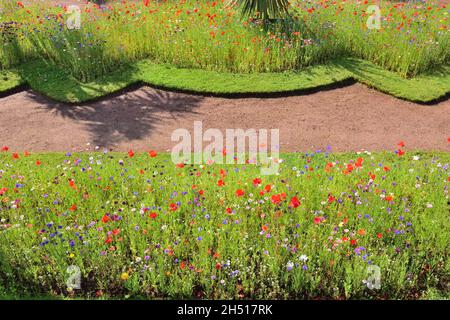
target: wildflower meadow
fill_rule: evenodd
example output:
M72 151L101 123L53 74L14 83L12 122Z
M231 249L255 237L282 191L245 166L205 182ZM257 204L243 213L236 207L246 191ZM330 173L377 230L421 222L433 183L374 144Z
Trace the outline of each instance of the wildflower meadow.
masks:
M30 154L4 150L0 155L0 236L0 293L22 295L44 295L98 298L118 297L239 299L244 298L276 299L328 297L337 299L352 298L412 299L448 297L448 188L450 177L448 153L430 154L405 151L402 142L397 151L384 153L334 154L328 150L280 155L280 173L270 176L261 176L257 165L195 165L173 164L167 155L151 151L147 153L111 153L107 151L84 154ZM79 286L72 290L67 284L70 275L79 275Z

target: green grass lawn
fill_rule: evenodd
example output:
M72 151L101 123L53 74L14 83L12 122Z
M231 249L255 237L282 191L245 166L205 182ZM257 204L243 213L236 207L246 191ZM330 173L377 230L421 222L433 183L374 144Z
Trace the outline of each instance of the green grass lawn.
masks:
M5 94L14 89L19 87L25 83L25 82L17 70L12 70L6 71L0 71L0 96L3 92Z
M407 299L448 298L449 264L448 186L450 182L449 153L394 152L338 154L323 152L282 154L279 175L261 176L258 165L175 165L167 154L154 155L93 152L77 154L48 153L42 154L15 154L9 151L0 153L0 297L101 298L282 298L378 298ZM81 290L67 290L68 268L72 264L80 269ZM380 289L369 289L364 281L371 279L370 268L380 268Z
M132 65L87 83L81 82L57 67L38 61L22 65L2 78L0 78L0 92L9 90L20 85L27 84L36 91L59 102L78 103L101 98L136 83L142 83L167 89L181 90L195 93L227 96L298 92L299 93L330 86L350 80L358 81L376 89L403 99L421 103L432 102L447 95L450 91L450 67L443 67L429 74L424 74L411 79L406 79L394 73L380 68L369 62L357 59L341 59L331 63L309 67L299 72L268 73L256 74L236 74L194 69L186 69L168 65L155 64L148 60L141 61Z

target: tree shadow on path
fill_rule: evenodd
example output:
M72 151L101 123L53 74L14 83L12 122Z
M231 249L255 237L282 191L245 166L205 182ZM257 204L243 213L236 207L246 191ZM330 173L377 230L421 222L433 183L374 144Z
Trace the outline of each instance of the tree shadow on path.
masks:
M81 123L89 132L92 138L91 142L100 147L111 147L122 142L141 139L149 135L159 122L168 118L175 119L180 118L188 114L195 114L195 109L205 97L153 89L149 87L143 87L137 90L122 95L101 101L76 105L53 102L33 92L29 95L31 99L38 103L40 107L50 112L54 112L58 115ZM43 130L52 123L42 124Z

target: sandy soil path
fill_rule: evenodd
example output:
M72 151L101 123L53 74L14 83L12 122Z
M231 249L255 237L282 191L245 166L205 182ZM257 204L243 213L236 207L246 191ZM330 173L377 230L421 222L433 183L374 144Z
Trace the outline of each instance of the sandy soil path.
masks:
M186 127L192 134L194 121L203 120L203 130L216 127L220 130L242 128L266 129L279 128L281 151L304 151L331 146L334 151L381 150L394 150L400 140L404 140L410 149L450 151L450 144L447 140L450 135L450 100L431 106L418 105L397 99L370 89L360 84L350 86L306 95L277 98L259 98L231 99L199 96L165 91L144 87L101 101L75 106L56 103L28 90L0 99L0 145L8 145L14 150L44 151L91 150L97 146L126 151L130 149L145 151L151 149L166 151L176 144L170 140L173 130Z

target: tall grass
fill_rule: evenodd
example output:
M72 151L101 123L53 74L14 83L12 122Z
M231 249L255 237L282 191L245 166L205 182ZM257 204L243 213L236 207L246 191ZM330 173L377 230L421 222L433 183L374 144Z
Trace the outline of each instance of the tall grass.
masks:
M188 0L141 3L119 4L103 7L91 4L83 8L81 30L68 30L66 26L68 15L63 8L54 8L33 5L18 8L12 13L2 15L0 60L1 68L7 68L27 60L38 57L60 65L82 81L86 81L115 69L119 66L145 58L178 66L239 73L299 70L308 65L321 63L344 56L354 56L364 58L408 78L449 62L448 10L437 5L403 5L381 4L382 15L381 30L369 30L366 23L368 3L360 2L355 3L323 1L309 2L295 1L290 5L291 19L264 24L263 20L242 18L238 7L226 6L224 1L198 1ZM5 22L17 22L13 37L4 37Z

